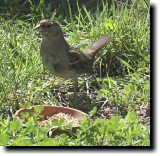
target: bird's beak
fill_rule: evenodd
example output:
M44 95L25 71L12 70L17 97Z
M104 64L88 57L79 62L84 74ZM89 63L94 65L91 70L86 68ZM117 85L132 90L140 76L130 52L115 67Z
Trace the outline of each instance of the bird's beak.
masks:
M35 26L34 30L39 31L37 32L42 32L43 30L40 24L39 23Z

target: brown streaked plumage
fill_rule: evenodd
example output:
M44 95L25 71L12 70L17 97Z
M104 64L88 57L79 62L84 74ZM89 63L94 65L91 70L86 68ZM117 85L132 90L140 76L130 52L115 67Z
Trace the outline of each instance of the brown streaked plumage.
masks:
M47 19L43 19L45 20L42 20L36 25L35 30L36 30L41 34L42 38L40 52L42 59L43 63L50 72L56 76L68 79L73 79L76 85L78 84L77 82L77 78L82 74L94 74L93 68L93 64L95 56L99 49L109 41L110 41L112 37L110 35L106 35L94 43L83 53L68 44L64 38L62 31L58 23ZM77 89L77 86L74 87Z

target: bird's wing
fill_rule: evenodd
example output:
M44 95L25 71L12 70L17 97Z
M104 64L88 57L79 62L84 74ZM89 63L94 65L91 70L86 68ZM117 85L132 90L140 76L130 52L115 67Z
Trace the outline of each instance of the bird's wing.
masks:
M75 70L80 73L93 73L92 65L93 63L91 59L86 55L82 52L78 51L80 50L75 49L72 47L70 47L68 55L69 55L69 67L73 69L71 70Z

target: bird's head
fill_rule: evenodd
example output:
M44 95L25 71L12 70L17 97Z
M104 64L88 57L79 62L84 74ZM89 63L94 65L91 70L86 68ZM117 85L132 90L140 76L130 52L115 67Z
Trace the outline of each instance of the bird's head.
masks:
M62 35L62 31L58 23L54 21L52 21L48 19L44 19L39 22L37 24L34 29L40 33L42 37L43 39L43 37L47 39L54 39L58 37L60 36L58 35Z

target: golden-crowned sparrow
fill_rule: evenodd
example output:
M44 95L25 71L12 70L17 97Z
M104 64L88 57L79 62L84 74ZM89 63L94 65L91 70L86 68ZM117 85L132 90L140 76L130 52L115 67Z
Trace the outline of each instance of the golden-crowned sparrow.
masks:
M77 79L81 74L89 74L93 75L94 73L93 68L93 64L95 55L102 46L106 43L111 40L111 36L110 35L106 35L94 43L84 52L82 52L71 46L67 43L64 37L61 29L58 23L47 19L43 19L45 20L42 20L36 25L35 30L39 32L41 35L42 39L40 51L43 63L50 72L56 76L68 79L72 79L75 83L76 84L75 88L77 89L78 82Z

